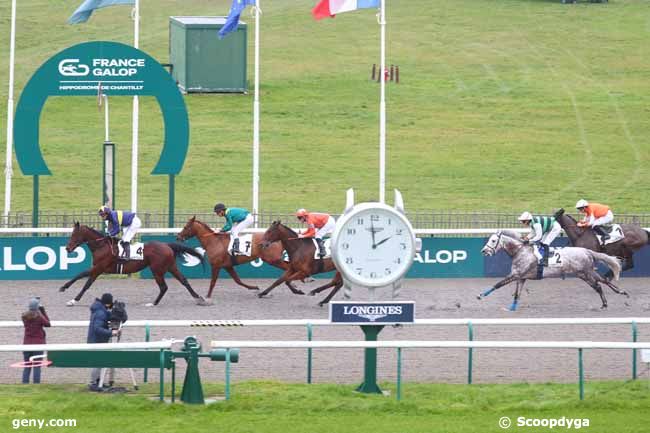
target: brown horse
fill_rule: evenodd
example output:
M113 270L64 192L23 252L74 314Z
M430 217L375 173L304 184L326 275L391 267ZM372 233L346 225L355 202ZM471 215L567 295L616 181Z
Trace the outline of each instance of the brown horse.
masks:
M592 229L578 227L575 219L565 213L564 209L559 209L554 216L566 234L573 246L580 247L618 257L622 259L622 271L632 269L634 265L633 260L633 253L646 245L650 242L650 233L638 226L627 224L621 224L624 236L622 240L603 246L601 245ZM611 270L605 275L611 279Z
M299 238L297 233L290 228L284 225L279 221L274 221L267 231L264 233L262 247L267 248L277 241L281 242L282 246L289 256L289 269L268 288L257 296L264 297L272 290L281 283L298 280L302 280L312 275L325 272L336 270L333 262L331 258L321 259L314 259L316 248L311 238ZM330 282L311 291L308 295L313 296L328 288L333 287L332 291L319 304L320 307L329 302L342 286L343 282L341 274L337 271L336 275Z
M90 269L82 272L63 285L59 291L63 292L79 279L88 276L88 279L79 293L74 299L68 302L69 307L78 302L86 291L101 274L129 274L137 272L148 267L150 268L159 287L159 294L153 304L147 304L147 306L157 305L168 289L164 276L166 272L170 272L189 292L199 305L205 304L205 300L193 290L186 278L178 269L176 263L176 257L183 254L190 254L203 262L203 257L193 249L176 243L149 242L144 245L143 260L124 260L117 257L117 240L89 227L76 222L72 233L66 247L67 252L70 253L80 245L87 244L93 256L93 264Z
M177 241L183 241L196 236L207 255L212 268L211 279L206 302L211 302L213 291L221 268L225 269L237 284L251 290L259 290L258 286L253 286L243 283L234 268L235 266L253 261L259 258L270 265L286 270L290 266L283 259L283 251L280 243L276 243L265 249L261 249L262 234L254 234L252 239L251 252L250 256L237 255L233 256L229 253L228 248L230 237L228 233L215 232L206 224L192 217L177 236ZM297 289L287 281L287 285L294 294L305 294Z

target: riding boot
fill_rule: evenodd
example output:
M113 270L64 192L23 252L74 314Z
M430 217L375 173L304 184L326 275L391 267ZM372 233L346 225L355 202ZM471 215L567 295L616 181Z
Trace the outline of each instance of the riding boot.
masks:
M542 243L541 246L542 254L543 266L548 267L549 263L549 249L550 249L549 245L545 244Z
M601 236L601 242L604 246L605 243L609 238L610 237L606 230L605 230L600 226L597 226L593 227L593 230Z
M318 245L319 251L319 256L321 259L325 257L326 256L326 252L324 242L324 240L320 238L316 238L316 241Z
M239 239L237 238L235 238L233 242L233 244L231 252L232 255L235 255L240 253L239 250Z
M121 241L121 244L123 248L123 252L122 257L126 259L130 258L130 243L125 241Z

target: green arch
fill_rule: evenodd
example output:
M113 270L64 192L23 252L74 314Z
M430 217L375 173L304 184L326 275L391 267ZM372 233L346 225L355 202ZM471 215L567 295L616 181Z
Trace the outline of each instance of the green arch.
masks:
M39 148L39 125L42 108L49 96L87 96L98 95L97 85L100 81L103 93L107 95L143 95L156 97L161 109L165 127L163 150L151 174L178 174L183 167L189 144L189 120L184 100L174 80L161 64L149 55L131 46L115 42L100 41L79 44L63 50L46 61L34 74L24 88L17 106L14 124L14 137L16 158L24 175L52 175Z

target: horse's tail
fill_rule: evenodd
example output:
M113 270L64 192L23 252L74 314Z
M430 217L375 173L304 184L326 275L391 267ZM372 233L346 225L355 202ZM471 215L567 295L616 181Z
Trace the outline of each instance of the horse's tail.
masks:
M600 261L604 263L613 271L615 280L619 280L620 273L622 268L620 260L615 257L602 253L600 253L589 250L592 256L596 261Z
M646 229L647 237L648 235L648 239L647 243L650 244L650 231L647 231Z
M183 254L188 254L198 259L202 266L205 270L205 260L204 256L194 249L190 247L177 243L170 243L172 242L166 244L173 250L175 256L177 257Z

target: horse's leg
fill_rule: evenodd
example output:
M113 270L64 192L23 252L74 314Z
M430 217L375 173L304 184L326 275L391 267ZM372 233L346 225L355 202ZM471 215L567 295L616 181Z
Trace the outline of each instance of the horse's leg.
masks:
M286 271L289 268L288 264L281 260L276 260L266 262L275 267L277 267ZM295 284L294 286L290 281L285 281L285 285L295 294L304 294L304 292L296 288ZM264 258L261 259L264 260Z
M77 303L88 289L94 282L101 273L97 268L93 267L88 272L89 276L86 282L81 290L73 300L68 301L67 305L72 306Z
M339 282L334 282L334 287L326 297L321 301L317 304L321 307L325 304L329 303L329 302L338 291L339 291L343 284L342 281L337 281Z
M629 298L630 296L626 291L619 288L609 280L597 273L595 273L596 281L600 283L602 283L608 286L611 290L620 295L623 295Z
M62 286L59 288L59 292L63 292L68 288L75 282L82 278L86 277L90 274L90 270L87 270L80 273L73 278L67 282Z
M238 275L234 267L225 267L225 269L237 284L246 288L250 290L259 290L259 287L257 286L248 285L243 282Z
M607 301L605 297L601 286L598 281L598 276L596 272L592 270L591 272L585 272L582 276L578 274L579 279L580 278L588 284L598 293L600 297L602 302L601 309L607 309Z
M514 294L513 301L510 307L509 308L510 311L516 311L518 303L520 296L521 289L522 289L526 280L524 279L519 279L516 284L516 288Z
M286 281L292 281L290 280L300 279L300 276L304 274L301 271L295 272L293 270L289 269L270 286L267 289L257 295L261 298L265 296L276 287L282 283Z
M154 278L159 288L159 294L153 303L147 303L146 306L149 307L153 306L157 306L164 295L167 292L168 288L166 281L164 279L164 273L159 273L161 274L154 274Z
M511 274L499 282L498 282L492 287L484 291L477 296L477 299L480 300L485 297L489 295L494 291L503 286L508 284L514 280L518 278Z
M219 273L221 268L217 266L213 266L212 268L211 279L208 292L207 299L208 297L208 302L211 302L212 297L212 293L217 281Z
M309 292L308 296L313 296L318 293L319 293L328 288L335 286L335 285L339 283L334 279L333 280L324 285L318 287Z
M285 285L289 288L292 293L299 295L304 295L305 293L301 290L297 289L290 281L285 281Z
M177 267L175 261L169 270L172 274L188 291L192 297L196 300L198 305L207 305L205 299L194 291L186 277L181 273Z

